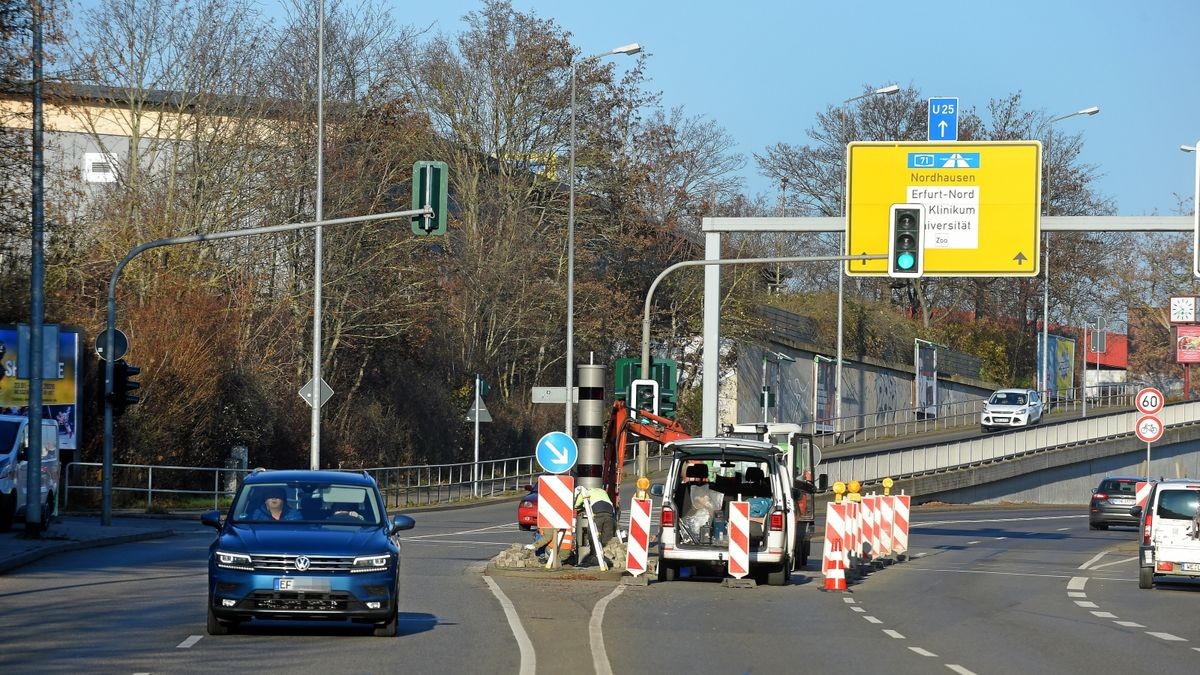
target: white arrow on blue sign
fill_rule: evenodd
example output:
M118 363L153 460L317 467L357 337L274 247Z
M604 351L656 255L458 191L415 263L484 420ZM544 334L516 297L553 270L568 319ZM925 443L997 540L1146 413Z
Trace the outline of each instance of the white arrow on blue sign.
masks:
M928 106L928 141L956 141L958 129L958 97L945 97L943 98L930 98Z
M555 431L545 434L538 442L536 448L536 458L540 466L548 473L556 474L568 471L575 465L578 457L578 447L575 441L567 434Z

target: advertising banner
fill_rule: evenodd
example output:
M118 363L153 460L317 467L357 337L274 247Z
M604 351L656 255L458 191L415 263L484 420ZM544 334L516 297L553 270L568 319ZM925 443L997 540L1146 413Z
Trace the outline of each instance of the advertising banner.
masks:
M836 411L835 399L836 391L836 364L835 360L819 356L814 356L814 380L816 384L814 388L814 433L832 433L834 429L833 421Z
M916 387L915 406L918 416L925 419L937 418L937 355L936 346L932 343L916 339L914 360L916 367Z
M1047 380L1047 395L1049 399L1073 398L1075 353L1075 339L1051 334L1048 336L1049 348L1049 360L1050 376ZM1037 360L1038 381L1041 382L1042 365L1043 361L1042 354L1041 334L1039 332Z
M59 432L59 448L65 450L73 450L77 448L81 418L79 411L83 374L79 369L82 362L82 331L73 328L59 327L59 356L58 379L42 379L43 417L57 421ZM7 414L28 414L29 396L29 379L18 379L18 327L11 325L0 325L0 412Z
M1174 341L1175 362L1181 364L1200 363L1200 325L1177 325L1172 327L1175 332Z

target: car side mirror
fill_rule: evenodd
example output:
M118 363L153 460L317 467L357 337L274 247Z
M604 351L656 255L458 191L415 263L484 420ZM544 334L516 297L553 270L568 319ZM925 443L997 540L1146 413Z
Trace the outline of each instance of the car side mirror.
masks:
M1143 507L1140 505L1136 505L1131 507L1129 511L1130 515L1137 518L1141 519L1143 512Z
M201 514L200 519L203 525L207 525L216 529L221 529L221 515L219 511L215 510L211 510Z
M1095 494L1098 490L1098 488L1092 488L1091 491L1092 494Z
M655 483L651 485L650 492L652 496L660 497L664 495L664 488L663 484L659 483Z
M393 517L388 531L389 535L395 535L402 531L412 529L415 525L415 521L412 517L401 514Z

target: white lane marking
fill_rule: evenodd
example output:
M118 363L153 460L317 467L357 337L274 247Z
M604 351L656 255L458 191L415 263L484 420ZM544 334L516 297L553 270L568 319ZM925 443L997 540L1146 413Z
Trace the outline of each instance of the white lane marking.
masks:
M500 542L490 541L468 540L426 540L410 541L406 539L402 543L438 545L447 544L474 545L481 545L508 547L517 542Z
M862 617L867 621L873 624L881 624L882 622L881 620L873 616L866 615Z
M1073 528L1070 528L1065 527L1063 528L1057 528L1056 532L1057 531L1068 531Z
M961 675L976 675L974 672L959 665L955 664L945 664L947 668Z
M883 632L891 637L895 639L906 639L903 635L896 631L891 629L884 629Z
M513 524L504 524L502 525L495 525L486 527L454 532L438 533L403 537L402 541L410 541L440 537L446 537L501 530L511 530Z
M483 575L483 578L498 600L505 614L518 645L521 657L521 662L519 671L520 675L536 675L536 654L530 639L522 625L519 616L512 603L490 576Z
M612 675L612 670L606 653L602 631L603 619L607 605L613 599L622 593L625 585L617 585L615 589L599 601L593 609L589 622L588 630L594 670L597 675Z
M854 611L858 613L864 613L866 612L865 608L859 607L855 606L857 607L851 607L852 611Z
M1091 614L1099 618L1115 619L1116 615L1110 612L1104 611L1092 611Z
M1098 606L1095 602L1080 600L1074 600L1075 604L1082 608L1098 608Z
M1122 559L1094 566L1090 569L1094 570L1105 567L1115 565L1122 564L1138 560L1137 556Z
M1168 633L1151 631L1146 631L1147 634L1161 639L1167 641L1187 641L1187 639L1173 635Z
M1200 652L1200 647L1193 647L1192 649L1195 651Z
M967 542L967 545L972 545L981 543L980 540L973 540L975 541L971 541Z
M1089 577L1081 576L1077 576L1070 579L1067 586L1068 591L1083 591Z
M1000 541L1005 540L1009 537L1003 536L999 537L996 537L995 540Z
M1118 625L1125 627L1134 628L1145 628L1145 626L1136 622L1130 621L1113 621Z
M1068 597L1075 598L1086 598L1087 596L1086 592L1074 591L1068 591L1067 593Z
M855 604L856 602L855 598L846 597L842 600L847 604Z
M180 649L185 649L190 648L200 641L204 637L201 635L193 635L176 646Z
M910 645L909 649L914 652L920 655L928 657L936 657L937 655L924 649L920 647L911 647Z
M1101 559L1105 554L1105 552L1100 552L1084 563L1076 569L1085 570L1089 568L1089 566Z
M1012 522L1021 522L1087 518L1087 514L1081 515L1050 516L1038 517L1003 518L974 520L952 520L921 522L920 521L910 520L910 527L926 527L956 524L985 523Z

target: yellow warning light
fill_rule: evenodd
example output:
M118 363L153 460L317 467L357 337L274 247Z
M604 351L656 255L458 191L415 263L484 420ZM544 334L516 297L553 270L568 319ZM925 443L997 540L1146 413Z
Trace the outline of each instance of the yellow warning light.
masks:
M890 495L890 490L894 484L894 481L889 477L885 477L881 483L884 491L884 495L886 496Z
M861 484L857 480L853 480L849 482L848 487L849 492L854 493L859 493L861 489Z
M648 477L643 476L638 478L636 482L636 486L637 490L643 492L647 491L650 487L650 481Z
M834 483L832 488L835 494L835 503L840 503L842 499L843 494L846 490L846 486L844 482L838 481Z

